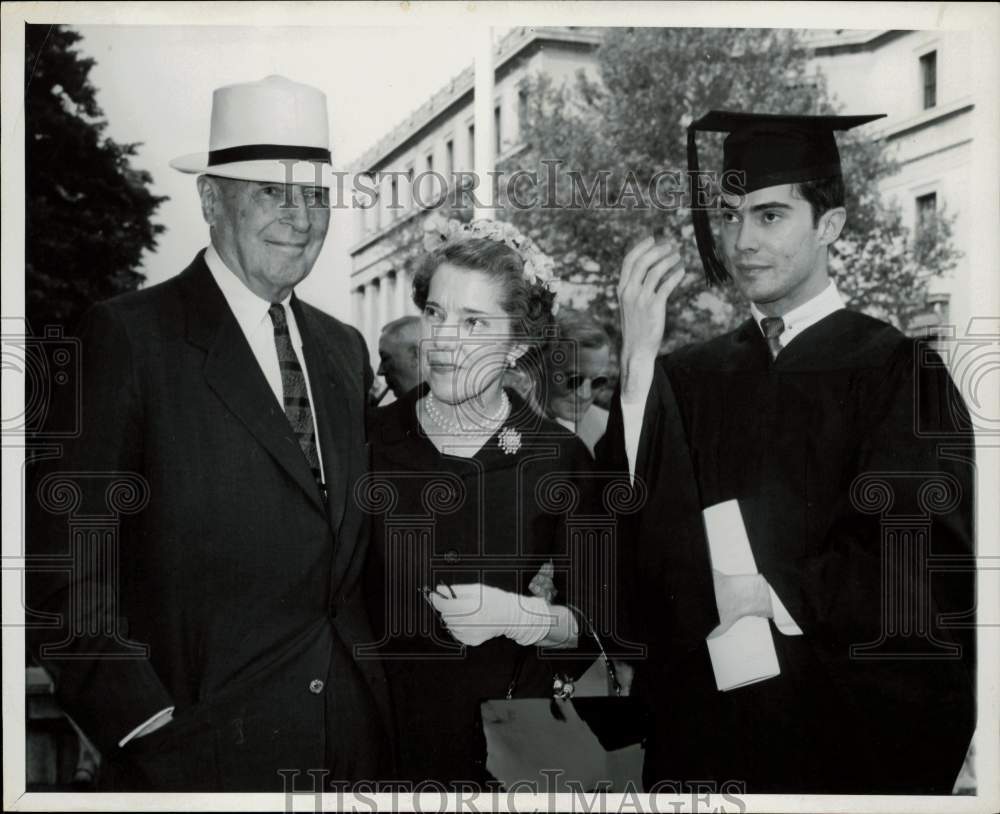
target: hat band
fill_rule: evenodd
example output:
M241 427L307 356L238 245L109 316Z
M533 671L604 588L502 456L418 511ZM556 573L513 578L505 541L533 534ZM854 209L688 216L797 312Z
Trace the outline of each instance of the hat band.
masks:
M229 148L209 151L208 156L208 166L217 166L225 164L248 161L263 160L315 161L331 163L331 152L327 149L312 147L269 144L253 144Z

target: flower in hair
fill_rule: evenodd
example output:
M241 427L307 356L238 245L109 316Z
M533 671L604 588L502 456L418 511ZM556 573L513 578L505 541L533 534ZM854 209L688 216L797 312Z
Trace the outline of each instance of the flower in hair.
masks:
M436 213L429 216L423 223L424 234L423 243L425 251L432 251L452 239L475 238L485 238L502 243L518 252L524 264L524 276L528 281L547 286L553 279L554 260L542 251L533 240L522 233L509 222L481 219L466 223L453 219L447 219Z

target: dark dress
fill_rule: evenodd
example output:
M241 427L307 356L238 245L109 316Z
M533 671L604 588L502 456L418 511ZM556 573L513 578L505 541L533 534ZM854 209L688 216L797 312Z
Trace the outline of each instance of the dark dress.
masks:
M749 792L876 793L950 793L974 728L974 575L972 565L973 443L967 411L939 356L882 322L842 309L802 332L773 361L754 321L714 340L684 349L660 360L645 414L636 471L648 489L647 503L631 532L634 536L632 633L650 647L650 659L639 665L633 690L653 705L659 734L647 748L646 790L656 781L736 781ZM781 670L779 677L727 692L717 691L704 639L718 622L709 558L700 515L703 507L738 498L759 570L805 634L785 637L771 624ZM620 405L617 399L599 461L618 467L625 465Z
M370 433L373 449L372 473L358 493L374 520L367 570L368 597L377 641L366 653L385 665L397 724L399 778L411 782L430 780L447 784L482 784L490 778L485 770L486 745L479 721L479 704L483 699L504 697L517 670L515 697L551 696L553 671L575 672L586 666L579 653L555 653L542 659L536 647L522 647L501 636L476 647L460 647L445 629L419 591L424 586L478 582L527 595L529 583L545 560L554 560L558 593L554 603L592 606L568 527L574 516L585 516L590 498L586 474L591 468L588 450L572 433L535 415L511 390L512 416L472 459L441 454L426 436L416 417L416 400L427 391L422 385L398 402L377 411ZM498 434L509 427L520 433L520 448L510 455L498 443Z

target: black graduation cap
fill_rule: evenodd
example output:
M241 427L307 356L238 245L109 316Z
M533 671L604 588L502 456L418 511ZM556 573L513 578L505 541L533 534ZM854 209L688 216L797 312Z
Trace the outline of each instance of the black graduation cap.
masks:
M723 190L743 194L767 187L820 179L840 175L841 167L834 131L843 131L882 118L886 114L851 116L811 116L711 111L689 125L687 146L692 198L692 216L697 244L709 284L723 283L729 276L715 249L706 208L694 197L697 174L699 170L696 141L697 131L729 133L723 144ZM743 173L737 189L726 175L730 170Z

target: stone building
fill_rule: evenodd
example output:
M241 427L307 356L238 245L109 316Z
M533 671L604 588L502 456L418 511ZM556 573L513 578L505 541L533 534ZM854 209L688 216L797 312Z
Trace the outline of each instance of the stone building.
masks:
M881 184L883 196L899 201L904 224L915 233L927 216L943 209L955 216L953 241L958 248L969 245L970 174L973 170L973 118L975 114L972 74L972 37L969 31L928 31L878 30L870 31L810 31L806 39L814 51L813 62L825 74L829 90L851 113L886 112L887 118L872 125L874 135L884 139L900 166L899 172ZM932 328L950 321L964 328L970 315L969 304L962 298L962 287L970 273L968 256L962 256L952 273L928 280L928 310L913 328Z

